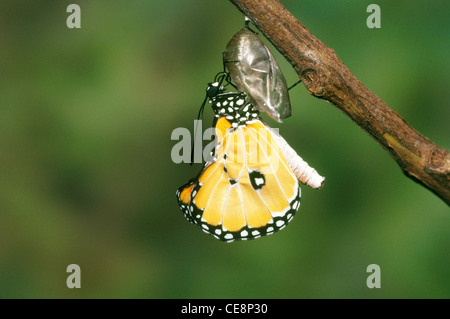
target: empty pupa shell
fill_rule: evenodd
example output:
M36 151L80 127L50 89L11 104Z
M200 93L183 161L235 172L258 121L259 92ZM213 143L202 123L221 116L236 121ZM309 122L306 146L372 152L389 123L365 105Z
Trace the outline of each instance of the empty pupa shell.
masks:
M271 118L279 122L291 115L290 101L286 82L285 78L272 54L257 35L245 26L234 35L227 45L224 54L224 62L239 90L248 93L252 103L258 110L267 112Z

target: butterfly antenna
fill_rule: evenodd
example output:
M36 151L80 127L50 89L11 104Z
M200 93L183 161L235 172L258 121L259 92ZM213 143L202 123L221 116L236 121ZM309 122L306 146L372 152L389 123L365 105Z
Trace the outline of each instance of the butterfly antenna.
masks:
M197 133L199 130L198 123L200 123L200 133L202 130L203 116L206 103L208 98L212 98L221 92L223 89L222 85L225 80L226 84L224 86L230 85L237 89L237 87L231 82L231 78L230 74L226 71L225 64L224 60L223 65L224 71L219 73L215 75L214 82L218 84L214 86L210 86L207 90L206 95L202 103L198 113L197 120L196 124L194 128L194 138L192 142L191 155L191 160L190 165L192 166L194 162L195 144L197 140ZM203 142L200 138L200 144ZM215 88L214 90L211 88Z
M239 90L235 84L233 83L232 82L231 76L230 73L227 73L225 79L225 81L228 83L225 85L230 85L235 89L238 91L239 91Z
M223 50L222 55L223 69L223 73L226 73L226 64L225 57L225 53Z

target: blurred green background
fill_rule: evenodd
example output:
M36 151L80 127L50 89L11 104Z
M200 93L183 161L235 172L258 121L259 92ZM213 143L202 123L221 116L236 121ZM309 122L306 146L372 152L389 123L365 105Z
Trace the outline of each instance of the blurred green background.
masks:
M207 235L186 221L176 203L175 190L200 171L201 165L175 164L171 161L172 129L185 126L191 131L207 84L221 68L221 53L229 39L244 25L241 13L227 0L116 1L0 1L0 298L450 298L450 213L447 205L429 191L403 176L398 166L378 144L335 107L309 95L302 84L290 92L294 115L280 125L265 117L268 123L277 128L294 149L327 179L322 191L302 187L302 206L292 223L280 233L253 241L224 244ZM448 1L375 1L381 8L381 29L366 28L366 7L374 1L305 1L286 0L281 2L317 37L334 50L359 79L409 122L414 128L442 147L449 149L449 68L450 30ZM66 7L74 2L81 6L81 29L66 28ZM81 289L66 288L66 267L73 262L81 267ZM366 288L367 266L374 263L381 266L381 289ZM289 84L298 79L292 67L273 49ZM204 118L212 123L212 111L206 110Z

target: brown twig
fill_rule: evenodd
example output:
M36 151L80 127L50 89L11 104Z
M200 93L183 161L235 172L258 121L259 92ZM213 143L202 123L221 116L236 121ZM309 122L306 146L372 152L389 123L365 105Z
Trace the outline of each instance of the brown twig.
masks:
M309 93L318 98L326 100L336 106L367 132L388 151L407 176L431 190L450 205L450 157L448 152L430 141L412 128L380 98L366 88L352 73L337 56L334 50L330 49L314 36L289 12L282 5L278 0L230 0L244 15L251 19L254 24L291 64L298 74Z

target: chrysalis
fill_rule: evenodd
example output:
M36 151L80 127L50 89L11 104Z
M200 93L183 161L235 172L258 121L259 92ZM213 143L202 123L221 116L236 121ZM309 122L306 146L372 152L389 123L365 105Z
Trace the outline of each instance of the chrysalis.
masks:
M285 78L272 54L257 35L247 27L244 27L234 35L227 45L224 54L224 62L239 90L247 93L253 105L260 111L264 111L276 121L281 122L285 118L291 115L290 101L286 82Z

